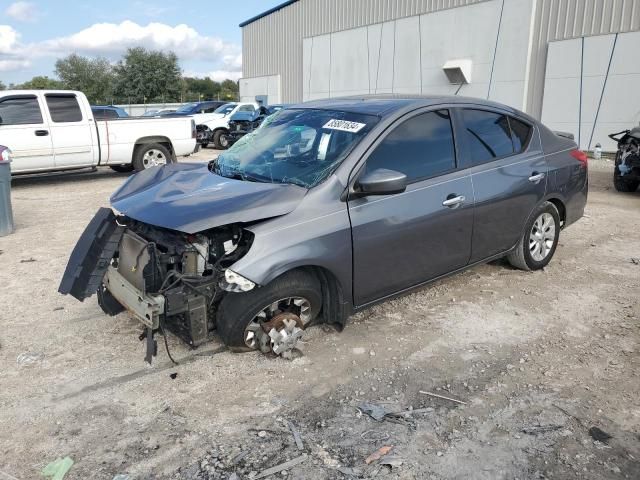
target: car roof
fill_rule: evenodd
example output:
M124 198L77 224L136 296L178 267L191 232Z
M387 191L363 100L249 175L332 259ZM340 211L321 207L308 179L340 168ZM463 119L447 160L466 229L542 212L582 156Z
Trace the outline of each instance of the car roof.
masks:
M472 104L505 110L514 113L525 115L509 106L488 100L470 97L439 95L401 95L389 94L387 95L367 95L331 98L332 99L315 100L289 106L293 108L308 108L347 111L353 113L376 115L382 117L387 116L399 110L432 106L442 104Z

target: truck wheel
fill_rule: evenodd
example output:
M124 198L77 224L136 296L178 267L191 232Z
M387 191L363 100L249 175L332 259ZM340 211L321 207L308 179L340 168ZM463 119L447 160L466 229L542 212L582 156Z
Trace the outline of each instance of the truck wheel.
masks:
M293 348L303 329L313 321L320 311L322 303L321 285L316 277L301 270L294 270L277 278L264 287L256 287L251 291L243 293L227 293L221 302L217 314L217 330L223 342L233 351L237 352L259 350L287 356Z
M137 146L134 152L133 161L133 168L137 171L141 171L156 166L164 165L172 162L172 158L171 154L167 148L161 144L155 143L145 144Z
M614 186L617 191L622 192L628 193L635 192L640 184L640 181L636 180L629 180L620 175L620 174L616 165L614 172L614 176L613 180Z
M526 271L542 269L550 262L555 252L558 243L560 228L560 218L557 208L550 202L544 202L536 208L527 223L524 233L517 246L507 257L510 264L515 267Z
M221 149L223 150L227 149L230 145L228 134L225 130L217 130L214 134L214 144L217 149Z
M116 172L123 173L125 173L130 172L134 170L134 168L132 164L127 164L123 165L110 165L109 167Z

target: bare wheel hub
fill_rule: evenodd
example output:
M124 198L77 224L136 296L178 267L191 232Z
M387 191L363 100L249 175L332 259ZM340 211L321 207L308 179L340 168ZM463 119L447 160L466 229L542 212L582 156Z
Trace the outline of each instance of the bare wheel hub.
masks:
M303 334L303 329L310 320L311 308L309 301L300 297L293 297L280 300L262 309L245 329L245 344L252 349L258 349L265 353L271 352L284 357L289 358Z

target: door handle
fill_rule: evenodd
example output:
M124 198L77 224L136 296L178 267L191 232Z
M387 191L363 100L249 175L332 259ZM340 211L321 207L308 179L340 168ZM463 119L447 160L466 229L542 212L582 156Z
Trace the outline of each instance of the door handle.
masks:
M461 195L457 196L453 196L453 194L447 197L447 199L442 202L442 205L451 208L455 208L463 203L466 199L465 197Z
M527 179L531 182L536 184L540 182L545 176L545 173L541 173L533 172L533 174Z
M35 135L38 136L47 136L49 135L49 131L47 130L35 130Z

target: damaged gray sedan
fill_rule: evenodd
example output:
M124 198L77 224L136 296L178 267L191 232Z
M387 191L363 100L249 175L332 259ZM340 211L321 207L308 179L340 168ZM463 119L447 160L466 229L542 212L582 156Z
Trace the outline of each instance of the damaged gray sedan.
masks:
M148 362L156 352L155 332L170 331L195 347L218 335L227 346L238 351L255 350L288 357L307 327L323 321L341 329L353 312L468 267L505 256L516 267L532 271L546 266L557 248L560 230L582 217L587 197L587 159L572 140L558 136L530 117L509 107L486 101L456 97L403 98L378 96L315 101L282 110L209 164L183 163L148 169L129 178L111 198L111 209L100 209L77 243L58 291L82 300L96 293L101 307L110 316L127 310L144 324Z

